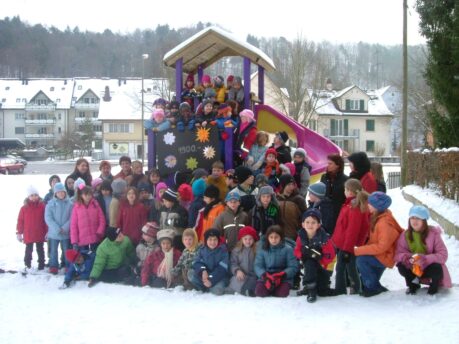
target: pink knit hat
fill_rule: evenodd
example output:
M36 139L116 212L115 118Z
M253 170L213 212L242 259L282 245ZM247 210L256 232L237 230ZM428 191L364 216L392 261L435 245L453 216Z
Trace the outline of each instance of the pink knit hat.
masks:
M207 75L203 75L202 80L203 85L205 83L209 83L210 85L211 81L211 77L210 76L206 74Z
M239 115L241 117L245 117L251 121L254 121L255 117L254 119L254 114L251 110L247 109L245 109L241 111Z
M156 121L163 120L165 118L165 114L163 109L159 108L160 109L155 109L152 114L152 119Z

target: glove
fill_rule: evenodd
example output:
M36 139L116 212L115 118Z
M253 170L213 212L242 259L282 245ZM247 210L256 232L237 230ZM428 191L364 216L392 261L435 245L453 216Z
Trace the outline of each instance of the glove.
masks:
M270 292L272 292L273 291L275 287L273 278L271 274L267 273L265 273L262 277L262 278L264 281L264 285L266 289Z
M19 242L23 242L23 235L18 233L19 234L15 234L17 235L17 239Z
M276 289L282 282L282 281L286 275L287 274L283 271L277 273L274 273L272 276L274 281L274 285Z
M348 263L349 263L352 256L353 256L352 253L346 251L342 251L342 261L347 264Z
M95 286L97 282L97 280L92 278L90 279L89 280L88 287L91 288Z

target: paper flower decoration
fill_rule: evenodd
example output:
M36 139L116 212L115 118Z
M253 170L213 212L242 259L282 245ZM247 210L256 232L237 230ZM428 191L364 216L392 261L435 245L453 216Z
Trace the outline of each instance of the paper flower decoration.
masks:
M166 167L170 168L174 168L176 166L177 162L177 161L176 157L172 155L169 155L164 158Z
M216 153L214 147L210 146L206 146L203 151L204 157L209 160L214 158Z
M169 145L173 145L175 142L176 137L175 136L172 132L169 132L165 134L163 139L165 144Z
M196 133L197 135L197 136L196 140L200 142L208 142L210 137L210 128L204 128L200 127L202 128L198 128Z
M198 161L193 157L191 157L186 160L186 167L191 170L192 170L196 169L198 165Z

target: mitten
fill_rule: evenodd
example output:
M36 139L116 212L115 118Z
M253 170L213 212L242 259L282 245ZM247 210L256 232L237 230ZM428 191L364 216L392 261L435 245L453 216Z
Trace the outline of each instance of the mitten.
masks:
M18 233L17 235L17 239L19 242L23 242L23 235Z
M283 271L279 272L272 275L274 280L274 285L276 289L281 284L283 279L286 275L287 274Z
M269 291L273 291L275 287L273 277L271 274L265 272L264 277L262 275L262 279L264 279L264 284L265 288Z

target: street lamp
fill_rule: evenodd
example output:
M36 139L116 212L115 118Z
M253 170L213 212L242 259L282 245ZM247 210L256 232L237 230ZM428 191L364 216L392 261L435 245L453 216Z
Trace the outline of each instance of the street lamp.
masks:
M142 157L142 166L144 166L145 147L144 140L145 133L144 132L144 92L145 94L144 87L144 66L145 60L149 58L149 54L142 54L142 80L141 85L142 89L141 94L141 127Z

